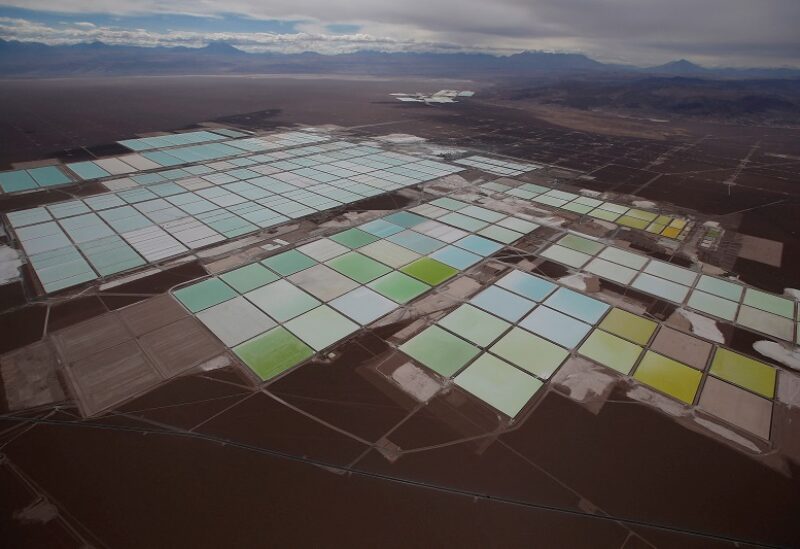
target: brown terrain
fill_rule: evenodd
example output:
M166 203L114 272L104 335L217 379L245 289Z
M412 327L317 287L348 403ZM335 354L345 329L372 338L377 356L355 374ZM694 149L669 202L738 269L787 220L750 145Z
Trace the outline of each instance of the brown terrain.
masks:
M110 412L87 420L71 402L0 414L0 535L9 547L442 547L530 547L689 548L797 546L798 460L767 461L688 427L666 414L626 398L625 387L616 386L599 409L579 403L557 388L541 393L532 408L508 430L487 407L474 404L457 388L423 405L379 381L405 361L387 342L404 324L371 330L261 389L256 389L233 367L181 375ZM6 81L0 88L0 160L6 165L52 158L75 160L117 153L114 141L142 133L182 129L207 121L247 129L335 124L363 137L406 132L452 148L466 147L553 166L550 172L577 188L634 195L683 211L693 211L731 231L783 244L782 251L752 245L742 256L721 258L743 281L779 293L800 283L800 129L733 124L682 117L660 121L499 97L488 84L452 80L189 76ZM144 279L72 300L34 298L29 279L0 287L0 354L12 352L49 334L158 295L207 271L195 260ZM387 95L393 92L435 91L442 88L477 89L476 97L451 105L400 104ZM0 196L2 212L101 191L87 184L22 196ZM387 210L402 206L406 196L387 196L351 210ZM785 453L800 460L798 442L786 441ZM652 310L671 306L650 298Z

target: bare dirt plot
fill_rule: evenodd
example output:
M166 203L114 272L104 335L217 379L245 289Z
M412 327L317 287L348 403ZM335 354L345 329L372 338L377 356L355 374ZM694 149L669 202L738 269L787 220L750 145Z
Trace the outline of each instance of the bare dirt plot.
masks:
M56 372L56 356L51 346L44 342L40 342L22 348L6 355L0 359L0 374L8 408L13 411L50 404L64 400L65 396Z
M52 336L60 355L67 379L84 415L92 416L146 392L157 385L223 353L225 348L196 319L188 317L183 309L168 296L158 296L116 311L93 318L57 332Z
M741 246L738 257L776 267L781 267L782 263L783 251L784 246L782 242L775 241L749 235L741 234Z

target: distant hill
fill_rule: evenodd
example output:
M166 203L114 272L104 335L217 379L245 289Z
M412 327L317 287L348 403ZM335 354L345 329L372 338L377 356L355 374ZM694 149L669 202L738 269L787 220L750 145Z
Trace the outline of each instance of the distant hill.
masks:
M581 54L529 51L508 56L473 53L391 53L364 51L348 54L326 55L310 52L294 54L266 53L247 53L226 42L213 42L202 48L174 47L143 47L111 45L100 42L53 46L37 43L0 40L0 76L13 77L102 75L275 73L326 73L486 78L533 77L545 75L612 74L653 74L708 77L713 78L800 78L800 69L707 69L684 60L644 69L625 65L605 64Z
M566 78L536 86L527 85L507 88L496 92L501 99L564 107L586 111L602 111L649 117L670 118L676 117L731 122L742 124L768 124L778 126L797 126L800 122L800 79L754 79L725 80L694 77L664 75L663 69L661 74L635 77L626 76L618 78L607 77L600 79Z
M247 53L223 41L213 41L206 46L200 49L203 53L219 55L234 55L236 56L247 55Z
M800 78L800 70L781 68L707 68L683 59L644 69L639 72L645 72L649 74L707 78L752 79L787 79Z
M646 69L647 72L661 74L684 75L700 75L708 73L710 70L683 59Z

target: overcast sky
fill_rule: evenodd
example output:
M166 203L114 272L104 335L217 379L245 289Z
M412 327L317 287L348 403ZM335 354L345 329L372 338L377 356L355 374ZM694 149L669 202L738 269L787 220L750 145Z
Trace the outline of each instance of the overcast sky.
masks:
M212 40L223 40L248 51L265 51L338 53L367 49L387 51L482 51L504 55L525 50L580 52L602 61L650 65L683 58L709 66L800 66L800 0L292 0L0 0L0 39L52 43L72 43L98 40L113 44L202 46Z

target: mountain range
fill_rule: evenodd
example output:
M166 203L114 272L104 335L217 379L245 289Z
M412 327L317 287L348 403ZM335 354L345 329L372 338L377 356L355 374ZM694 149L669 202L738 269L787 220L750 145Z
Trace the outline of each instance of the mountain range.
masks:
M529 51L507 56L473 53L392 53L369 51L332 55L309 52L289 54L277 53L247 53L225 42L213 42L202 48L118 46L97 42L69 45L48 45L40 43L0 40L0 76L12 77L131 75L155 74L324 73L494 78L515 77L535 77L542 74L557 75L593 74L687 76L706 78L739 79L800 78L800 69L777 68L771 69L705 68L685 60L674 61L663 65L644 68L627 65L601 63L582 54Z

